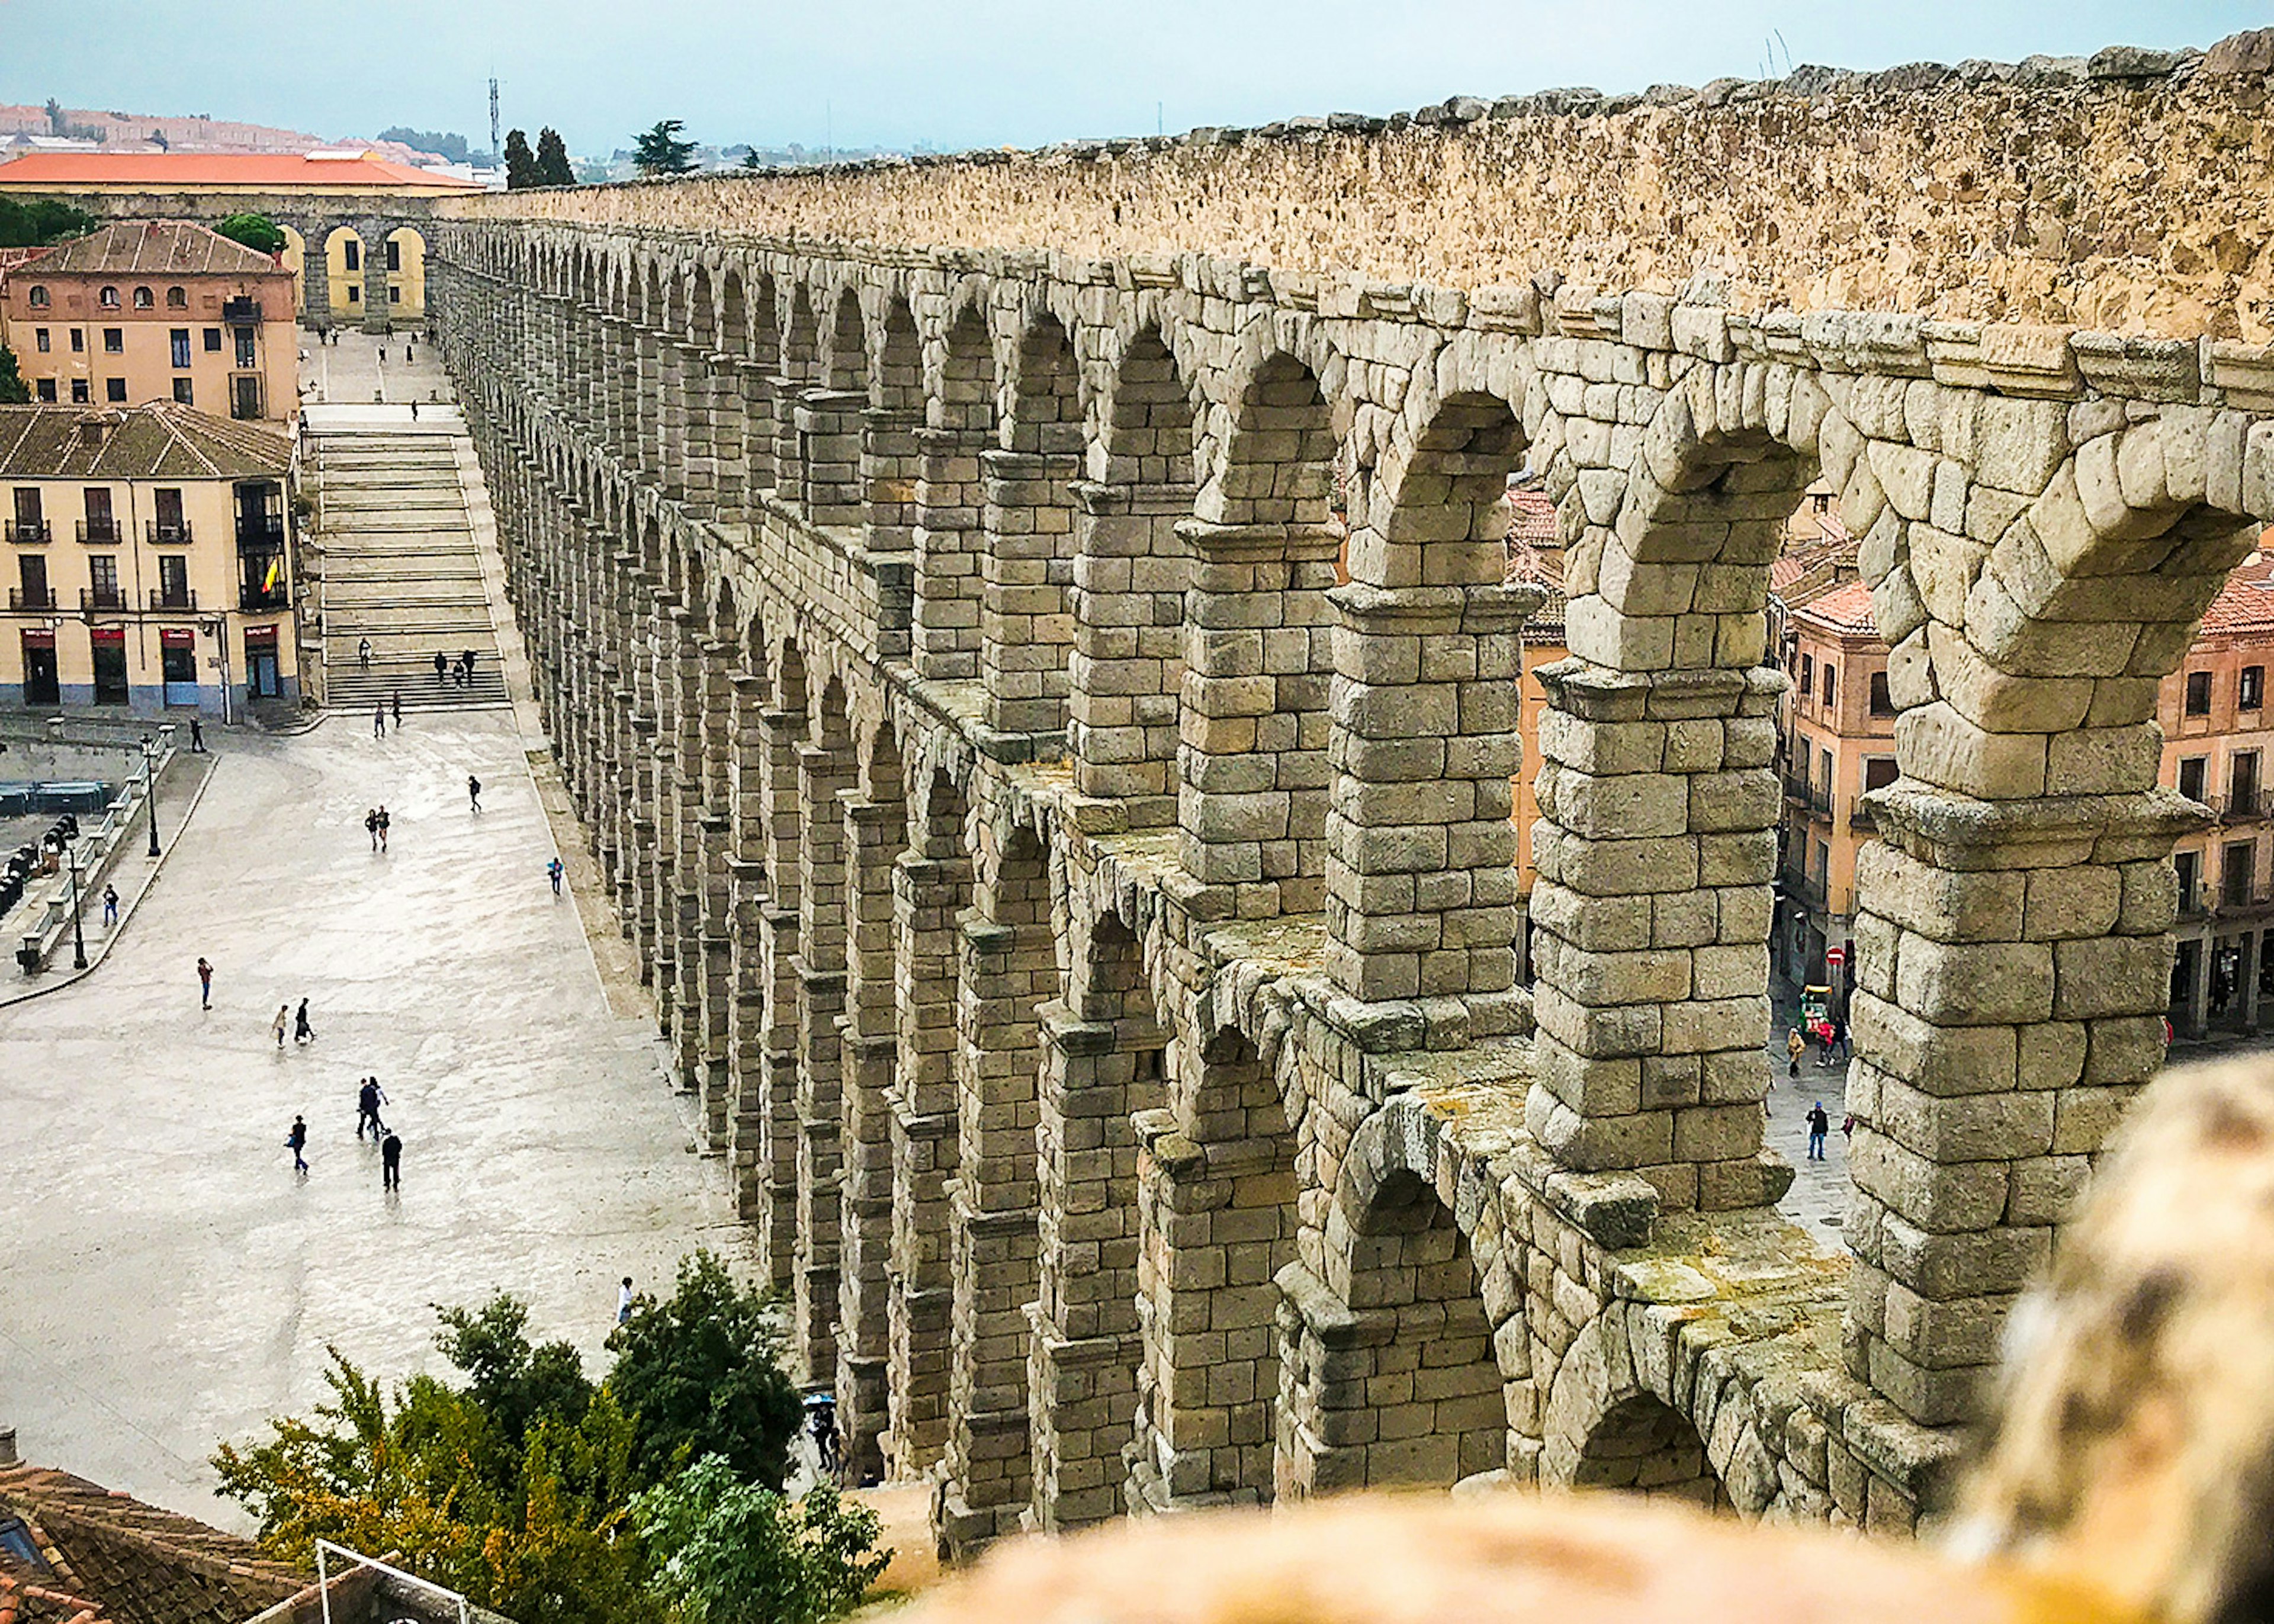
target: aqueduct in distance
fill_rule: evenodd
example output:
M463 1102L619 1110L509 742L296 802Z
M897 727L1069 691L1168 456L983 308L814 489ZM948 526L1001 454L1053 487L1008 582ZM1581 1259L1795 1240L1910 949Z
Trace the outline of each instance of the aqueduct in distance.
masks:
M932 1476L946 1546L1140 1511L1477 1477L1627 1486L1898 1531L1937 1506L2007 1315L2129 1096L2162 1063L2175 836L2208 815L2157 784L2157 685L2274 508L2265 39L2191 55L1829 76L1607 102L1588 94L882 168L508 196L436 205L429 260L444 352L475 426L551 737L672 1041L817 1381L834 1380L856 1463ZM1774 1212L1791 1173L1761 1147L1781 671L1764 662L1764 603L1784 523L1817 478L1838 490L1889 646L1900 764L1860 879L1849 1258L1826 1257ZM1544 474L1565 542L1570 658L1544 672L1532 986L1518 987L1510 795L1521 626L1535 598L1502 581L1502 492L1519 465Z

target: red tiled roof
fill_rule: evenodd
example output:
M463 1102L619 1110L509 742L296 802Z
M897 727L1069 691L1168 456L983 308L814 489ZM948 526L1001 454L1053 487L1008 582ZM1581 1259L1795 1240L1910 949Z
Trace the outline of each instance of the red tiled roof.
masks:
M214 274L238 276L282 274L279 261L201 225L182 221L117 222L82 237L51 245L38 260L42 275L117 274L159 275Z
M369 157L317 158L304 154L182 153L32 153L0 164L0 189L61 189L127 186L158 191L194 191L207 187L252 188L284 192L320 192L343 188L456 193L480 191L477 184L429 170Z
M1843 636L1875 634L1876 627L1872 615L1871 590L1868 584L1857 579L1832 590L1792 611L1794 620L1807 622L1818 629Z
M2274 556L2262 548L2234 571L2206 613L2199 635L2239 635L2274 633Z

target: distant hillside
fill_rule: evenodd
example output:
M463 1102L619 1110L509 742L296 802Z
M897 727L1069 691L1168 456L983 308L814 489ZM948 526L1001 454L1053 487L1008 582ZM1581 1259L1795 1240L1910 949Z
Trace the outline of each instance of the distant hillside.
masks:
M0 150L24 138L63 136L75 139L97 141L109 151L170 150L179 152L298 153L339 145L371 147L389 161L420 163L437 162L441 154L394 140L371 141L355 139L342 142L309 132L195 115L144 115L109 110L58 108L52 116L48 107L0 104Z

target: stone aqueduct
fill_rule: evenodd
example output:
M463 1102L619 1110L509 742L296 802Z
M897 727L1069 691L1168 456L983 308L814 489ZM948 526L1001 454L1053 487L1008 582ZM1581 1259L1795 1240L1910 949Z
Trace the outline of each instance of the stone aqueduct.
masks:
M834 1381L855 1463L931 1476L946 1546L1140 1511L1474 1477L1636 1486L1765 1513L1903 1530L1938 1505L2007 1315L2127 1100L2161 1064L2175 835L2207 815L2157 784L2157 685L2274 505L2274 367L2243 346L1878 314L1741 312L1712 292L1598 294L1550 278L1467 291L1276 272L1222 256L910 247L639 223L654 191L462 207L431 228L441 344L472 417L549 730L671 1039L817 1381ZM1783 523L1818 477L1839 491L1891 647L1900 764L1860 880L1849 1259L1825 1258L1773 1210L1792 1175L1761 1147L1780 670L1764 663L1764 602ZM1502 584L1501 494L1520 464L1546 475L1566 541L1569 659L1544 671L1533 986L1517 986L1510 786L1525 588Z

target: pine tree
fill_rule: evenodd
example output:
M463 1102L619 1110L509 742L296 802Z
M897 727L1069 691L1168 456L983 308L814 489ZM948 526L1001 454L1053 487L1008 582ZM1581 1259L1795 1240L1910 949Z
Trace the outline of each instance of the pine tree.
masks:
M531 189L542 184L537 161L532 154L524 132L516 129L508 132L504 143L504 156L508 190Z
M555 130L548 126L540 131L535 154L536 184L546 186L563 186L575 184L575 178L562 138Z
M636 137L633 155L636 167L645 176L668 176L689 172L695 168L693 142L679 139L683 121L666 118Z
M22 404L30 402L31 394L29 387L20 375L18 360L12 350L0 342L0 405Z
M766 166L757 149L754 147L746 150L740 165L742 169L755 170L763 169Z

